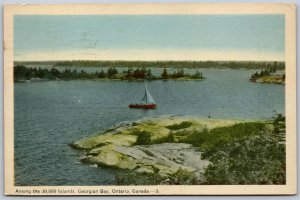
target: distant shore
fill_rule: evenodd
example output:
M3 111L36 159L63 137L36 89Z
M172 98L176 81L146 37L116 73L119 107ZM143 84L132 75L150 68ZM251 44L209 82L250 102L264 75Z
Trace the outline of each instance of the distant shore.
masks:
M140 67L141 68L196 68L225 68L238 69L242 68L251 69L264 69L268 68L275 63L278 67L278 69L285 69L285 62L279 61L219 61L100 61L78 60L74 60L72 61L15 61L13 65L50 65L54 67L108 67L129 68L131 67L136 68Z

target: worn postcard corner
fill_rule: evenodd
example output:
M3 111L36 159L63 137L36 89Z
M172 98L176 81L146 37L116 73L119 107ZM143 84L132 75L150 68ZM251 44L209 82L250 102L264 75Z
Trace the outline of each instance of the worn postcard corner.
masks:
M53 5L4 5L4 70L5 194L25 196L60 195L173 195L292 195L297 192L296 137L296 41L295 4L220 3L193 4Z

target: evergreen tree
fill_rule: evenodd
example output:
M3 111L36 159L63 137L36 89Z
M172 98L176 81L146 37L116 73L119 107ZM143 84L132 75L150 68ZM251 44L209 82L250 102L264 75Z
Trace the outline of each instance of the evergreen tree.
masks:
M113 67L110 67L107 71L107 73L108 77L112 77L114 75L118 73L117 69Z
M162 80L163 79L168 79L169 77L168 73L166 68L165 67L161 75Z
M148 69L146 73L146 78L151 79L153 78L153 75L151 69Z
M59 77L60 73L56 68L52 68L50 71L51 78L52 77L56 78ZM45 74L47 74L47 71L44 71Z
M99 74L98 72L98 78L105 78L105 74L103 70L103 68Z

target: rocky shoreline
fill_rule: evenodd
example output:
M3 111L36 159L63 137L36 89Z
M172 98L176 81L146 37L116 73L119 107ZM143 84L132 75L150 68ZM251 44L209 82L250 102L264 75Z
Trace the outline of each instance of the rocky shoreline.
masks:
M231 120L205 119L196 117L176 116L162 116L164 117L148 118L138 120L134 122L126 122L119 124L96 136L74 142L71 146L77 149L82 149L86 151L86 155L81 158L81 162L93 164L96 164L97 166L132 170L138 173L157 173L161 176L167 176L176 172L181 169L195 174L197 178L200 178L201 173L208 165L210 161L201 159L201 153L199 149L190 144L184 143L179 143L180 139L185 137L192 131L193 131L233 125L239 121ZM139 136L141 132L147 132L150 136L151 143L146 145L141 145L137 144ZM173 136L173 142L164 142L164 138L168 138L171 133Z
M258 83L266 83L281 84L285 84L285 76L283 75L272 75L268 76L264 76L250 81L252 81Z
M71 143L72 148L85 150L85 155L81 158L81 162L90 164L94 166L121 169L126 173L116 172L116 185L150 185L165 184L169 185L178 184L182 185L205 184L284 184L286 179L285 174L285 116L279 114L272 119L255 121L215 119L184 116L163 116L152 118L146 118L130 122L122 122L99 134Z

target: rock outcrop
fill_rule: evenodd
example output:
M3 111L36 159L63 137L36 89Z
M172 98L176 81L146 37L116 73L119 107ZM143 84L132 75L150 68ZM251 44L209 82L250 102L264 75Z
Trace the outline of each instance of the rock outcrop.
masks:
M206 119L193 117L179 116L164 116L155 118L147 118L133 122L126 122L118 124L103 133L93 137L77 141L71 144L72 147L86 150L86 155L80 159L84 162L107 167L132 170L138 172L159 173L162 177L174 173L181 168L191 172L194 172L197 177L200 177L200 173L210 162L201 159L201 152L190 144L178 143L178 139L196 130L209 129L225 126L229 126L234 124L238 121L228 120ZM137 145L137 139L140 132L147 132L150 136L151 143L147 145ZM174 143L164 142L162 144L160 139L166 137L171 134L174 135ZM155 141L160 141L156 143Z

